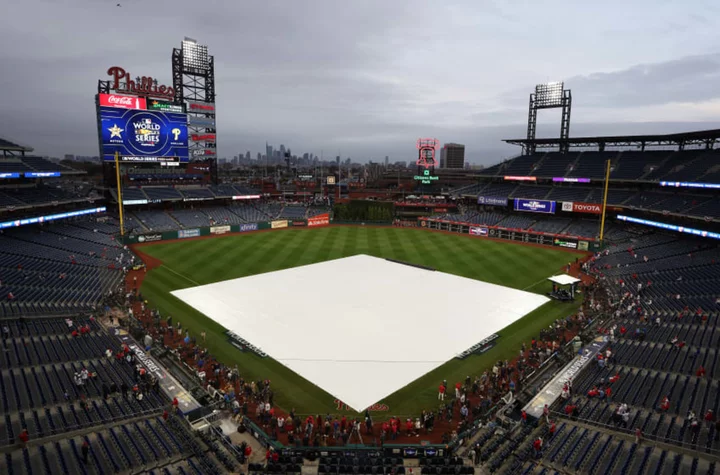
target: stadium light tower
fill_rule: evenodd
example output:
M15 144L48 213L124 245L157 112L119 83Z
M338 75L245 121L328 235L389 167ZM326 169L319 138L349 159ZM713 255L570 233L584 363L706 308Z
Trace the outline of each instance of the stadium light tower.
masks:
M568 152L568 147L567 140L569 136L570 121L572 98L571 91L564 88L564 82L550 82L536 85L535 92L530 94L527 136L527 143L525 147L525 154L531 154L535 152L535 145L533 142L536 137L537 113L538 109L543 109L562 108L561 128L560 135L561 142L560 147L560 152Z
M208 54L207 46L198 44L196 40L186 37L181 44L181 48L174 48L172 55L173 86L175 93L175 102L180 104L185 103L188 116L189 152L191 160L207 160L211 165L211 172L213 180L217 184L217 143L215 97L214 57Z

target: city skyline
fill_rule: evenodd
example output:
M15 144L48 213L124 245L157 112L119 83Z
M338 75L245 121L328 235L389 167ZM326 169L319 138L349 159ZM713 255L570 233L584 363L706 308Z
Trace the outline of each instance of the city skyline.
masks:
M720 56L716 49L720 34L709 19L720 7L709 0L697 2L704 15L689 13L681 6L643 0L633 3L614 1L595 6L555 0L543 4L483 3L466 1L430 2L421 10L411 0L348 2L309 0L298 5L275 1L223 4L211 2L199 9L187 0L155 2L153 8L165 11L165 20L148 28L136 19L148 13L141 5L130 3L117 8L110 4L80 0L70 3L31 0L9 4L0 23L0 39L6 44L21 44L23 48L5 48L0 54L3 70L3 86L0 90L0 136L34 147L39 155L97 155L94 92L110 66L123 66L135 74L156 77L161 84L171 83L170 51L187 35L197 39L216 57L219 157L232 157L240 150L262 151L265 142L292 144L292 149L352 157L359 162L391 156L396 160L412 160L415 140L426 135L466 145L466 162L489 165L519 153L519 149L502 143L501 139L525 137L528 95L538 83L561 79L573 92L571 136L679 132L715 127L720 105L714 77L720 72ZM552 111L539 114L538 137L558 137L559 117ZM27 29L16 18L33 18L35 28ZM429 17L444 28L421 28ZM65 27L69 21L82 26L68 35ZM556 33L537 26L561 23Z

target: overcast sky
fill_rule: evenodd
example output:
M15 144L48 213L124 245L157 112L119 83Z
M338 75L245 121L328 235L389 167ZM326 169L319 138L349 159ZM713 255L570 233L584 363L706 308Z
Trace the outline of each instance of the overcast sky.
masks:
M286 0L240 1L184 0L19 0L4 2L0 19L0 135L33 146L39 154L61 156L66 153L98 155L94 103L98 79L105 79L108 66L122 66L134 75L152 75L162 84L172 84L170 54L186 35L198 39L215 56L219 155L230 157L244 151L263 152L265 141L290 147L293 152L380 160L389 155L392 161L414 158L416 138L427 136L466 144L467 156L474 163L492 164L518 151L500 140L525 136L528 95L537 83L563 79L573 93L571 135L677 132L716 127L720 109L720 30L712 19L720 16L720 2L703 0L681 1L652 0L587 2L561 1ZM538 136L559 136L559 111L540 112Z

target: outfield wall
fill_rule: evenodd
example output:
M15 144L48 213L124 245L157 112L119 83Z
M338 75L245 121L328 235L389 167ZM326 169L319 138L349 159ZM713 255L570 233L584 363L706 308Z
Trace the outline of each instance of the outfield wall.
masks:
M421 228L446 231L462 234L468 234L473 236L527 243L558 247L573 250L597 252L601 249L600 243L596 240L578 236L538 232L524 229L514 229L492 226L424 218L420 218L419 223Z
M117 238L123 245L145 243L236 233L250 232L261 230L277 230L304 227L318 227L330 225L383 226L392 226L393 222L352 222L331 220L323 214L309 219L281 219L264 222L213 226L151 233L133 234ZM511 229L494 226L487 226L465 223L420 218L418 228L444 231L461 234L468 234L473 236L558 247L571 250L598 252L601 247L599 242L584 237L543 233L519 229Z

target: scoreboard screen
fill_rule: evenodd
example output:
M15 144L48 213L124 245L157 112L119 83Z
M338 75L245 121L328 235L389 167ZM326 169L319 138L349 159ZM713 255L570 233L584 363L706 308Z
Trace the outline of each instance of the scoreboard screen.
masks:
M117 151L122 160L128 162L166 162L170 161L189 162L187 118L187 114L100 106L99 111L99 122L103 159L107 161L114 161L114 156Z

